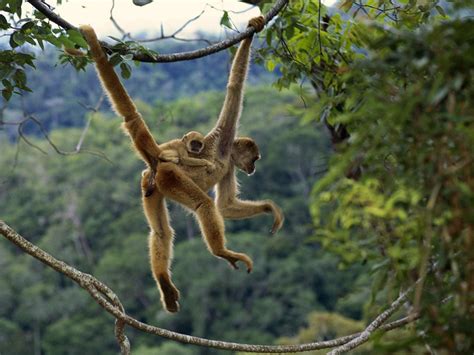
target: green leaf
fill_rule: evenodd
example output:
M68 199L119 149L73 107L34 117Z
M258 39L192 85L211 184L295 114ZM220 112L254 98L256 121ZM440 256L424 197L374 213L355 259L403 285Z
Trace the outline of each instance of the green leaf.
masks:
M232 29L232 26L230 20L229 15L227 11L224 11L224 13L220 21L220 25L223 26L227 27L231 29Z
M35 25L36 24L32 21L30 21L26 22L26 23L22 25L21 30L22 31L26 31L33 28Z
M25 87L26 81L26 76L25 72L21 69L17 69L13 75L13 80L15 81L16 87L17 85L20 89L21 88Z
M123 60L122 56L118 53L114 53L109 59L109 62L114 66L115 66L123 62Z
M67 37L65 35L61 35L58 39L63 46L67 48L75 48L75 43Z
M346 12L350 10L353 4L353 0L345 0L340 6L339 4L339 8Z
M87 48L88 47L87 43L80 32L76 30L72 30L72 29L67 31L70 40L76 44L83 48Z
M40 38L36 38L38 44L43 51L44 49L44 43L42 39Z
M2 95L6 101L10 101L9 100L11 97L13 93L13 90L7 89L3 89L2 91Z
M17 31L10 36L10 46L13 48L15 48L24 44L25 42L25 37L21 32Z
M10 26L8 22L4 16L0 14L0 29L5 30L9 28Z
M110 38L119 43L124 43L122 40L117 38L113 36L107 36Z
M273 72L276 66L276 65L275 61L271 60L269 60L264 64L266 65L266 69L271 72Z
M444 17L446 17L446 13L445 11L441 6L437 5L435 7L439 14L443 16Z
M43 20L46 19L46 16L42 13L36 10L35 10L33 14L34 17L39 20Z
M126 63L121 63L120 66L121 70L121 74L122 78L127 79L129 79L131 75L131 66Z

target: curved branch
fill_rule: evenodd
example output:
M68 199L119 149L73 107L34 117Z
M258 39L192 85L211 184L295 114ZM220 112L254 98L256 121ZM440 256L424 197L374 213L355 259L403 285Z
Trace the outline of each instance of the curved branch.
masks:
M154 55L139 53L129 53L133 55L133 60L152 63L167 62L173 62L197 59L226 49L251 36L255 33L255 29L249 26L246 30L232 37L206 47L192 51L177 53ZM71 29L79 30L78 28L68 22L53 12L49 6L43 0L26 0L35 8L53 22L66 30ZM277 0L272 8L264 15L265 23L267 23L273 19L285 6L290 0ZM112 51L112 45L106 42L101 42L101 45L109 51Z
M406 291L401 293L401 295L392 303L388 309L383 312L372 321L366 329L353 339L345 344L335 349L328 353L328 355L338 355L349 351L359 346L367 341L372 334L372 333L381 328L382 324L397 310L406 302L407 295L414 289L412 287Z
M364 335L364 332L350 335L331 340L295 345L284 345L280 346L245 344L212 340L183 334L156 327L141 322L127 315L117 295L107 286L89 274L84 273L57 259L25 239L0 219L0 233L6 238L30 255L76 282L90 294L100 306L113 315L116 319L115 333L120 345L122 354L130 354L130 344L124 333L124 328L126 324L139 330L183 343L226 350L260 353L291 353L330 348L343 345ZM379 327L378 331L388 331L405 325L418 319L418 314L413 314ZM377 317L376 321L382 316L388 316L385 311L381 316ZM397 300L397 304L401 301Z

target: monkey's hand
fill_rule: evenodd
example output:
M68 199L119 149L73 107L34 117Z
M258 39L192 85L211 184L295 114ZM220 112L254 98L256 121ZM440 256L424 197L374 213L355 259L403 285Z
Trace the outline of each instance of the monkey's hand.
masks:
M216 166L215 164L211 162L207 162L206 169L206 170L208 173L212 173L216 170Z
M162 161L166 162L179 163L180 159L179 160L179 155L176 151L172 150L165 150L160 153L159 158Z
M270 229L271 234L275 234L277 232L282 228L284 221L284 215L282 211L273 201L269 200L268 203L268 211L272 213L274 217L274 221L271 231Z
M248 27L253 27L256 31L256 33L262 31L265 25L265 21L263 16L258 16L260 17L256 17L249 20Z

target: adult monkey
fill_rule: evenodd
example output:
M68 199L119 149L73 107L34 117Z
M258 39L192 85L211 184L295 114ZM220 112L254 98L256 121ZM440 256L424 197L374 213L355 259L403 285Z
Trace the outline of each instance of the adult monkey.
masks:
M145 214L151 229L149 240L150 259L153 275L158 285L164 307L170 312L177 312L179 308L179 292L171 280L169 268L172 256L173 231L170 225L165 198L171 199L183 205L195 213L202 233L209 249L214 255L225 259L236 269L238 260L246 264L248 273L252 270L252 261L247 255L229 250L225 246L224 223L222 218L248 218L264 213L274 213L273 234L283 225L283 213L273 201L243 201L237 198L237 184L234 165L250 174L255 170L255 163L260 157L256 143L251 138L239 138L235 140L238 122L241 114L244 84L248 70L252 38L246 38L241 43L232 64L225 100L217 124L205 137L204 148L199 157L213 162L217 168L211 173L207 173L203 167L179 166L173 163L159 161L160 149L101 48L94 31L90 26L82 26L81 30L89 45L101 81L116 112L124 118L124 127L129 134L136 150L148 166L142 177L142 198ZM249 24L258 32L264 28L264 17L250 19ZM217 206L206 192L217 184ZM148 198L144 196L151 178L157 186Z

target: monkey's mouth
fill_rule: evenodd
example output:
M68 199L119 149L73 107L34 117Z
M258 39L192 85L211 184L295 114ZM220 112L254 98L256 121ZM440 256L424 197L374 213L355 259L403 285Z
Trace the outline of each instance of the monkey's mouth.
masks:
M256 171L255 167L254 167L247 169L246 172L248 176L252 176L255 172Z
M200 153L201 149L202 151L203 144L201 142L197 141L191 141L190 144L191 150L195 153Z

